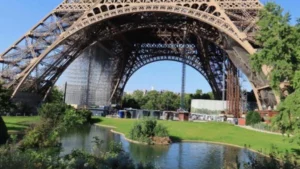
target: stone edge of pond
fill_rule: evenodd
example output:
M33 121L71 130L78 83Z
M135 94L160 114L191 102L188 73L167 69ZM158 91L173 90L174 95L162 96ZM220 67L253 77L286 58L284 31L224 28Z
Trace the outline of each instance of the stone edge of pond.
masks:
M172 141L172 143L180 143L184 142L189 143L209 143L211 144L224 145L239 148L243 149L246 148L238 145L236 145L227 143L211 141L199 140L181 140L179 141ZM107 128L111 128L110 132L118 134L124 137L125 139L126 140L133 143L145 145L149 145L146 143L141 142L133 140L132 140L126 137L124 133L118 132L112 129L116 129L118 127L108 125L96 124L94 125ZM246 149L248 150L261 155L266 157L270 157L271 156L262 153L256 150L255 150L248 148Z
M126 140L133 143L145 145L147 145L149 144L141 142L133 140L132 140L126 137L124 133L118 132L112 129L116 129L116 127L107 125L95 124L98 126L102 127L111 128L110 132L111 131L113 133L118 134L124 137L125 139Z

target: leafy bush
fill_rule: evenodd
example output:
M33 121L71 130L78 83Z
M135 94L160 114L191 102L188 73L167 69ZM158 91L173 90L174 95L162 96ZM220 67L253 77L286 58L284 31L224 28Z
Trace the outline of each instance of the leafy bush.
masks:
M85 118L86 122L91 122L92 120L92 112L90 110L84 109L80 109L76 111L78 112L77 113L83 117Z
M33 148L50 147L57 146L59 142L58 141L59 136L65 131L69 129L78 127L84 124L89 122L91 119L91 112L87 110L76 110L73 108L64 104L56 103L48 103L43 105L39 110L39 113L41 117L41 123L36 126L30 130L28 132L25 136L21 146L24 148Z
M48 119L52 121L54 126L57 126L61 121L65 112L69 108L66 104L58 103L46 103L41 106L38 111L42 119Z
M142 129L142 124L137 122L136 122L131 129L129 133L129 135L130 139L137 140L143 142L150 143L151 139L150 141L150 138L144 135Z
M118 154L123 152L122 145L121 143L111 142L109 144L109 152L111 153Z
M154 130L156 126L157 122L156 120L152 119L148 118L150 119L145 119L141 121L142 133L145 136L149 137L154 135Z
M62 118L62 124L61 124L63 127L68 129L69 128L75 127L77 124L82 125L87 120L79 114L76 110L72 109L67 109L65 112L64 116Z
M20 151L14 147L10 147L0 148L0 169L4 169L9 168L16 169L20 168L25 169L39 169L43 168L56 169L69 169L73 168L80 169L154 169L155 167L150 164L135 164L127 153L125 153L122 149L120 150L119 144L111 143L112 150L116 152L108 152L100 156L95 156L84 151L79 150L75 150L71 153L63 157L59 156L59 152L55 149L48 149L44 151L36 151L32 150Z
M254 111L249 111L246 116L246 125L251 125L256 124L261 122L261 117L259 113Z
M168 132L166 127L160 124L157 124L157 122L155 119L151 119L147 118L145 119L144 119L137 121L131 129L129 135L130 139L131 139L143 142L150 144L151 142L150 136L151 137L155 137L153 136L162 137L168 137Z
M53 126L60 126L58 127L67 129L72 128L78 125L81 125L87 123L91 121L92 113L88 110L83 109L79 110L75 110L75 109L65 104L59 103L46 103L39 109L39 113L42 119L48 119L52 121L53 122Z
M59 132L55 126L53 126L53 122L52 121L48 119L49 120L44 120L39 124L32 129L28 131L21 143L21 148L25 149L26 148L38 148L51 147L58 146L59 142L58 138L59 136Z
M161 124L157 124L155 128L154 129L154 135L158 137L168 137L169 135L168 131L166 126L164 126Z
M67 109L64 114L62 118L62 123L61 121L60 127L66 130L69 129L74 128L87 123L91 120L91 114L93 113L89 112L91 111L83 110Z
M49 103L62 103L64 98L64 96L63 92L59 90L57 86L54 86L51 91L47 98L46 97L46 102Z
M300 89L297 89L297 90L288 96L287 97L284 101L282 101L278 107L279 114L275 116L276 117L272 119L273 125L280 129L280 130L283 134L292 135L293 135L293 137L289 137L290 141L294 141L298 144L300 145L300 119L299 121L300 113Z

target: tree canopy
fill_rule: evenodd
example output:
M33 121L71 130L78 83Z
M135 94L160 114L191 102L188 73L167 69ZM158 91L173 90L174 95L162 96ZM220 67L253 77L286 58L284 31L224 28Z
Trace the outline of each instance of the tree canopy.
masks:
M52 90L46 100L47 103L61 103L63 102L63 98L64 96L63 92L60 91L57 86L54 86Z
M271 87L278 92L280 83L287 81L292 83L292 87L295 89L300 87L299 83L300 75L300 64L299 66L300 58L300 25L292 26L290 23L290 18L291 18L289 13L283 13L283 9L278 5L274 3L267 3L264 8L260 13L260 19L258 22L259 30L256 34L256 41L260 44L262 48L256 53L251 57L252 67L257 71L261 72L264 65L271 69L271 72L267 75L270 81Z
M267 76L270 82L272 89L281 94L282 101L278 107L279 113L273 121L275 126L281 129L282 133L292 134L294 135L293 139L300 143L299 121L300 109L300 36L300 22L298 20L296 25L290 25L290 19L291 17L289 13L283 13L283 8L272 2L266 4L264 8L260 13L260 19L258 23L259 29L256 35L256 39L262 48L255 54L251 58L253 68L257 71L262 71L262 67L266 66L271 70ZM287 96L283 96L280 85L283 81L289 83L287 90L290 94Z
M273 122L282 132L283 133L291 135L294 135L293 139L296 140L300 145L300 127L299 129L300 123L300 90L296 90L295 92L290 95L279 105L278 109L280 113L276 117Z
M140 90L136 90L131 94L125 94L122 99L122 107L125 108L132 107L130 108L135 108L140 109L138 108L153 110L177 110L180 106L180 95L179 93L175 93L171 91L162 91L160 92L155 90L147 92L144 92ZM194 99L213 99L213 93L211 92L207 93L203 93L202 90L197 90L195 94L185 94L185 106L187 110L190 110L191 100Z

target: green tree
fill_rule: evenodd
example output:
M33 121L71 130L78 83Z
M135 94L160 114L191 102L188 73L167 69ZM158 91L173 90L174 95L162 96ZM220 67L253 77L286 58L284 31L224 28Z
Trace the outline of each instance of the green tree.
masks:
M5 113L9 113L12 109L14 106L14 104L12 103L10 98L11 94L8 90L3 87L1 83L0 86L0 144L5 144L9 136L7 130L7 128L3 119L2 119L1 115Z
M161 107L161 103L159 103L159 99L160 93L158 91L152 90L154 91L149 91L145 96L146 103L144 104L146 105L142 105L142 107L143 109L156 110L160 108Z
M57 86L54 86L52 90L48 96L46 100L47 103L63 103L64 96L63 92L59 90Z
M185 110L190 111L192 96L192 94L185 94Z
M144 92L141 90L135 90L132 95L132 97L133 97L136 102L137 100L138 105L144 105L146 102L144 95Z
M202 98L202 94L203 94L202 90L197 89L195 94L193 94L193 99L201 99Z
M280 104L278 108L279 112L279 116L278 114L274 120L273 118L273 124L277 127L284 133L291 135L291 134L294 135L291 140L296 140L299 145L300 143L300 127L299 129L300 123L300 97L300 90L296 90L295 92L290 95Z
M59 124L63 117L65 113L65 112L68 108L69 107L65 104L59 103L45 103L39 108L38 112L42 119L48 120L48 119L52 121L53 125L53 126L57 126Z
M122 107L125 108L134 108L139 109L141 107L138 102L137 100L130 95L126 94L127 95L123 96L122 101Z
M208 93L209 97L211 100L215 99L213 92L208 92L207 95Z
M177 110L180 106L180 95L171 91L157 92L159 91L151 91L145 94L144 93L144 92L140 90L136 90L130 95L127 94L122 97L122 103L123 107L127 107L138 108L153 110L173 110L173 111ZM185 102L185 106L186 110L190 111L191 101L193 99L213 99L213 92L203 93L202 90L197 90L195 94L185 94L184 100Z
M246 116L246 125L253 125L261 122L261 117L259 113L254 111L249 111Z
M264 8L260 13L260 21L257 23L260 29L257 33L256 38L263 48L251 57L252 66L257 71L261 71L264 64L273 70L269 72L268 76L272 89L281 94L280 87L281 82L288 81L291 85L287 88L290 95L286 96L281 95L282 101L278 108L279 114L273 122L273 125L280 128L283 134L284 133L296 135L292 138L300 144L300 136L299 127L300 123L298 121L300 113L300 82L300 33L300 21L294 26L290 24L290 13L283 13L283 9L278 5L274 3L267 3Z
M158 109L156 104L154 100L148 100L145 105L142 106L142 109L155 110L157 110Z
M202 90L197 89L195 94L193 94L191 95L192 99L206 99L211 100L209 99L214 99L213 93L212 92L204 93L203 94Z
M177 110L179 105L179 102L177 103L179 96L177 95L173 92L169 91L166 91L161 94L160 93L159 100L159 105L160 105L159 109L162 110Z
M67 109L64 114L62 118L62 124L63 128L67 130L68 129L75 128L86 123L87 121L87 117L84 115L89 112L87 111L78 111L74 109Z
M211 98L211 96L207 93L206 93L202 95L201 99L203 99L210 100Z
M299 69L300 53L300 31L299 26L291 26L289 22L290 22L290 14L288 13L283 14L283 9L279 6L274 3L267 3L264 8L260 13L260 18L261 18L258 22L259 30L256 35L256 39L258 43L262 46L262 49L260 50L251 57L252 66L256 71L261 72L262 70L262 66L265 65L269 67L272 71L267 75L270 81L271 87L275 90L279 91L279 86L281 82L287 81L296 83L299 81L295 80L293 81L295 74L300 75L295 73ZM300 86L295 84L291 86Z

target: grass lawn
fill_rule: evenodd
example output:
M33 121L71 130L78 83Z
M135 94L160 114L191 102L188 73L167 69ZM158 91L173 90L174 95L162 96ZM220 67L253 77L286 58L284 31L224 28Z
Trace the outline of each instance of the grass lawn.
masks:
M238 127L231 124L224 123L210 122L189 122L167 121L159 121L159 123L163 123L168 128L170 136L174 139L180 140L201 141L206 141L226 143L244 147L245 145L250 146L250 150L251 149L267 154L272 150L272 145L275 145L282 153L286 150L290 152L296 153L300 151L300 147L295 143L291 143L284 137L280 135L267 134ZM137 120L127 119L101 118L100 117L97 124L102 125L107 125L116 127L116 131L123 133L128 137L129 131L133 124Z
M37 123L40 119L40 117L36 116L27 117L21 116L2 116L3 119L8 129L8 132L11 133L19 132L24 130L32 124Z

